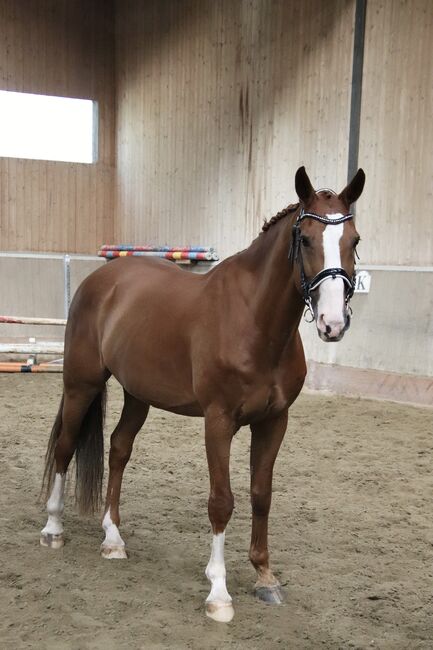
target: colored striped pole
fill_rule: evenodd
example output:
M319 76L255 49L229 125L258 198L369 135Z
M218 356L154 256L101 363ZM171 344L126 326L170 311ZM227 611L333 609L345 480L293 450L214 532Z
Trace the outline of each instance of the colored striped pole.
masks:
M131 244L105 244L100 247L100 250L127 251L159 252L211 252L215 252L215 249L211 247L191 246L177 247L144 245L140 246L136 246Z
M127 257L131 256L142 257L156 257L175 261L180 260L207 261L218 261L219 259L218 255L214 252L192 252L172 251L168 252L158 251L117 250L100 250L97 255L109 259L120 257Z
M32 373L49 372L58 373L63 372L63 365L37 364L24 364L17 362L0 362L0 373Z

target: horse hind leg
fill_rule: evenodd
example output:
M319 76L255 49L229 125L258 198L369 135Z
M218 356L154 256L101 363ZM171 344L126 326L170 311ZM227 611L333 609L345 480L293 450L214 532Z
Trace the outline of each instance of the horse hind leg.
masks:
M138 400L124 390L124 405L120 420L111 437L111 442L109 460L109 476L104 515L102 525L105 532L105 538L101 546L101 555L106 559L127 559L125 544L119 532L120 519L119 510L119 504L122 480L125 467L131 454L135 437L145 422L149 409L149 405Z
M84 385L77 388L65 390L52 431L46 457L46 462L43 485L50 494L47 502L48 522L41 532L40 541L41 545L55 549L63 546L64 542L62 517L64 506L64 493L67 469L78 446L85 450L88 436L97 437L96 446L92 443L91 448L93 452L102 444L102 415L105 387L105 383L101 385ZM79 474L81 463L77 456L77 481L83 478L83 473ZM99 431L92 430L96 419L100 424ZM101 465L102 458L89 460L97 460L96 465ZM87 499L88 507L92 499ZM98 473L97 467L92 474ZM100 481L102 475L96 479ZM92 483L88 481L88 487Z

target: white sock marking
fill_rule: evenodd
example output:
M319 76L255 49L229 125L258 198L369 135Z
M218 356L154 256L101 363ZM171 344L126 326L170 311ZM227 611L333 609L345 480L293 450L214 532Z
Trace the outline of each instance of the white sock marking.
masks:
M224 559L224 551L225 533L213 534L211 556L206 569L206 575L211 584L211 590L206 600L206 603L214 602L223 603L231 603L232 599L229 594L226 587L226 573Z
M52 491L47 503L48 520L46 525L42 531L42 535L47 534L59 535L63 533L63 526L61 517L64 509L64 492L66 476L65 474L56 474Z
M111 518L110 511L110 507L106 513L103 520L102 525L105 532L105 538L101 546L120 546L124 547L125 543L121 537L118 528L114 523Z

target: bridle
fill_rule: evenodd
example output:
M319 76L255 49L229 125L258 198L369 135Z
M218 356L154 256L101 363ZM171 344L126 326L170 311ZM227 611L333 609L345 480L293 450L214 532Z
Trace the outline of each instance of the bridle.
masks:
M346 286L345 299L346 308L351 311L349 302L354 293L355 287L355 272L351 278L346 271L341 267L331 268L326 268L315 275L312 279L308 279L305 273L301 249L301 233L300 224L305 218L310 218L326 225L337 225L353 218L353 214L349 213L340 217L333 219L311 212L306 212L304 208L302 207L292 228L293 235L291 248L289 252L289 258L295 261L299 261L302 297L306 306L304 317L306 317L310 312L311 318L308 322L314 321L314 314L312 302L311 292L318 288L326 279L330 278L334 279L341 278Z

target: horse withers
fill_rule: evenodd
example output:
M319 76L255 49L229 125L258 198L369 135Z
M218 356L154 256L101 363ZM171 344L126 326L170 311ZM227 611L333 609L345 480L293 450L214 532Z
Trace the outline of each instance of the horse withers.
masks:
M362 193L365 177L361 169L339 195L328 189L315 192L303 166L296 172L295 185L300 202L285 209L263 225L263 231L247 249L229 258L204 275L187 274L169 261L131 257L114 260L85 278L72 301L65 336L63 395L47 449L44 483L48 496L48 521L41 534L41 544L56 549L64 544L62 519L66 471L75 452L76 460L76 500L82 513L100 509L103 471L103 422L106 382L112 374L124 389L124 404L120 420L111 437L108 484L102 525L106 535L100 550L106 559L126 558L125 544L119 532L119 501L123 471L130 457L135 436L145 422L150 406L184 415L204 417L206 449L210 480L208 512L212 528L212 548L206 574L212 586L206 601L206 613L216 621L229 622L235 613L227 590L224 557L225 531L233 510L233 497L230 485L229 464L231 440L242 424L251 426L251 483L252 529L249 557L258 574L254 593L268 603L281 603L283 597L279 582L270 568L267 542L273 466L287 427L288 410L303 386L307 368L298 326L306 304L322 341L339 341L350 324L349 303L354 287L355 250L359 239L349 207Z

